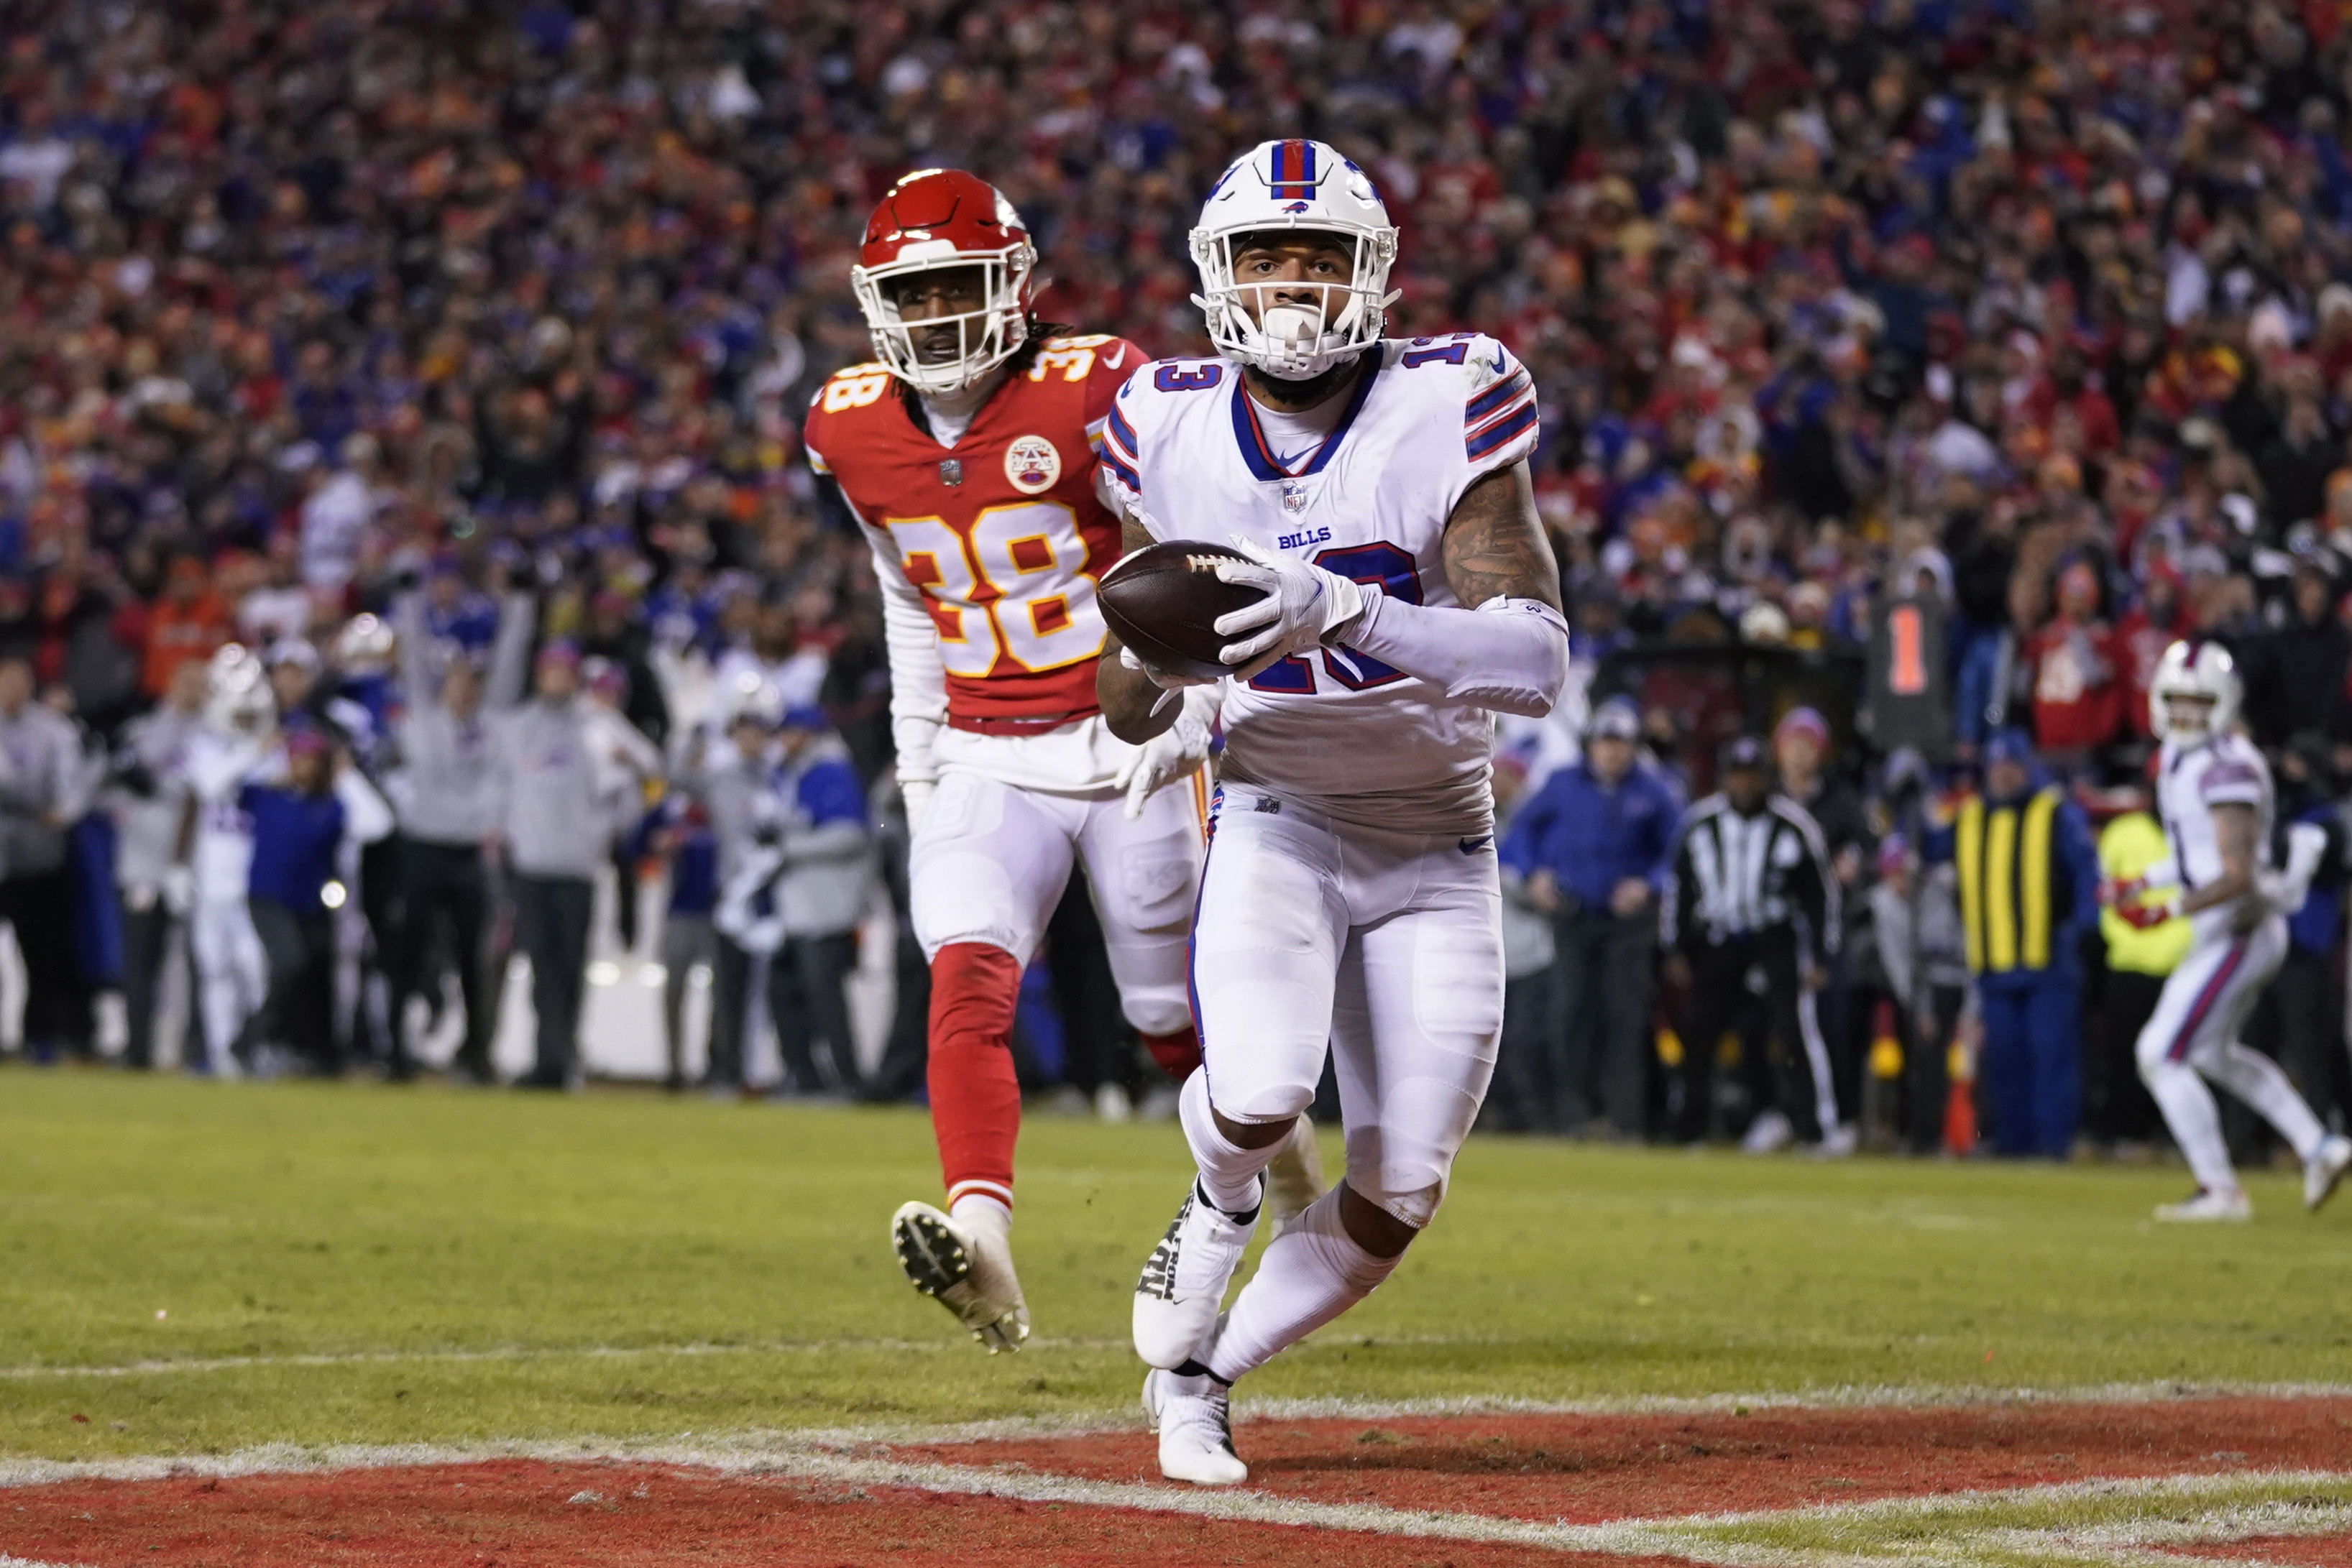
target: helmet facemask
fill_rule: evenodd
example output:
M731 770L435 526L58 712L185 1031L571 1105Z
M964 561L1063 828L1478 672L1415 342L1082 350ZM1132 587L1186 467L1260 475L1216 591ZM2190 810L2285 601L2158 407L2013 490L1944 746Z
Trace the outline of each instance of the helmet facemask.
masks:
M1261 225L1244 230L1196 229L1191 237L1191 252L1202 278L1203 293L1193 298L1204 311L1208 335L1222 354L1282 381L1309 381L1363 352L1381 337L1387 307L1399 296L1385 287L1397 247L1394 229L1335 225L1320 218L1292 230L1300 237L1328 239L1351 255L1346 282L1245 282L1235 279L1236 254L1285 235L1281 227ZM1312 299L1258 303L1278 288L1296 293L1315 290Z
M945 397L965 390L1013 356L1027 340L1026 287L1035 261L1034 249L1024 242L994 253L961 253L944 245L909 245L896 261L870 267L853 267L851 281L878 357L892 373L922 394ZM924 272L971 269L979 274L981 304L965 311L904 320L892 283ZM952 333L946 351L940 351L940 338Z

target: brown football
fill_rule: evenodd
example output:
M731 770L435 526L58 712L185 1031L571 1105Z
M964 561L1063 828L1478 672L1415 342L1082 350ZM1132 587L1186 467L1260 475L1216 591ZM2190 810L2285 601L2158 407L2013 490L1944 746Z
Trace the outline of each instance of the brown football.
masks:
M1241 552L1225 546L1198 541L1177 540L1157 543L1122 559L1099 582L1099 607L1112 632L1144 662L1163 671L1212 679L1233 673L1217 656L1229 639L1214 631L1213 622L1221 616L1255 602L1263 596L1260 590L1225 583L1215 572L1219 560L1247 560Z

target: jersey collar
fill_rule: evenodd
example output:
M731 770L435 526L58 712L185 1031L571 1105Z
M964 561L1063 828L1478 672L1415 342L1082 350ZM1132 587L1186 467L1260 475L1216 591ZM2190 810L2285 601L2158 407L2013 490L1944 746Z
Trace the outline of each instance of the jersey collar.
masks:
M1255 478L1265 482L1318 475L1335 455L1368 399L1371 386L1382 369L1383 346L1376 343L1367 351L1371 362L1367 371L1360 376L1339 421L1301 469L1285 468L1277 460L1264 434L1243 378L1235 374L1231 407L1234 433L1242 455Z

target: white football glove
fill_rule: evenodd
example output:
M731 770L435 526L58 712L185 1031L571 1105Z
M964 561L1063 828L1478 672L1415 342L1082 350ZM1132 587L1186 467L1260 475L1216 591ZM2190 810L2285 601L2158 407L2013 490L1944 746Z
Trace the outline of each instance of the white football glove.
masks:
M1237 534L1233 542L1248 561L1220 560L1215 569L1222 581L1263 590L1263 600L1217 618L1213 626L1219 634L1239 640L1226 643L1219 657L1236 667L1235 678L1247 680L1279 659L1316 649L1331 632L1360 616L1366 606L1360 584L1307 562L1276 554Z
M161 886L162 898L168 914L174 918L185 918L192 909L194 900L194 886L192 867L183 863L174 863L166 869Z
M937 787L933 780L901 779L898 783L908 821L910 837L919 831Z
M1129 821L1139 819L1149 796L1198 770L1211 750L1211 727L1221 706L1211 683L1199 683L1182 695L1182 706L1171 727L1137 747L1115 776L1114 786L1128 791L1123 812Z

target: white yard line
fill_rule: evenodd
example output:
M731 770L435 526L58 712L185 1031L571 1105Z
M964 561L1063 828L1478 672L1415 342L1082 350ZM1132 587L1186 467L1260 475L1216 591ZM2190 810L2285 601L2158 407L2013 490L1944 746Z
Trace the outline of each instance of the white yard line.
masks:
M0 1380L109 1378L261 1369L514 1362L577 1359L844 1354L863 1351L911 1354L964 1351L961 1342L951 1340L901 1340L873 1338L734 1344L700 1343L643 1346L513 1346L479 1349L318 1353L196 1358L164 1358L106 1364L37 1364L0 1366ZM1031 1341L1038 1348L1125 1348L1126 1339Z

